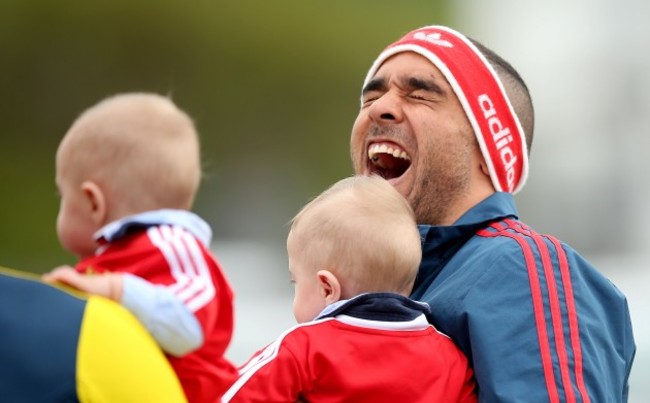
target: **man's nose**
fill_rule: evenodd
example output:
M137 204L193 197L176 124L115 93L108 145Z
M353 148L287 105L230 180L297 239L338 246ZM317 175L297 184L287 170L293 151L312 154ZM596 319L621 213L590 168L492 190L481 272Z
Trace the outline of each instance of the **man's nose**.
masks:
M401 97L396 92L388 91L374 101L369 108L369 115L372 120L379 124L392 124L399 123L403 120L402 102Z

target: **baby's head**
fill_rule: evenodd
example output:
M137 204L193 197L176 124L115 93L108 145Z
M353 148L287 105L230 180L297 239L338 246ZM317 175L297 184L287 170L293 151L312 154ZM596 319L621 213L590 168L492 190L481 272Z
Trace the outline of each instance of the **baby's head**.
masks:
M293 220L287 243L290 271L295 285L294 314L298 322L310 321L327 305L340 299L348 299L364 292L391 292L408 296L412 289L421 258L421 243L413 213L406 200L385 180L377 176L355 176L339 181L304 207Z
M56 156L56 183L62 198L57 224L57 231L61 242L66 249L82 257L94 252L95 245L91 236L102 226L119 218L146 211L166 208L175 209L191 209L199 184L201 175L199 139L192 120L167 97L146 93L130 93L113 96L103 100L85 111L76 119L60 143Z

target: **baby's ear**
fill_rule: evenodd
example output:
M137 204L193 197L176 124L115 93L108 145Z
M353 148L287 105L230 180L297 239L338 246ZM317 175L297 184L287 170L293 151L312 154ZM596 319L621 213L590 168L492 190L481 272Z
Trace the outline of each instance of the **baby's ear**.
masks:
M102 226L106 223L107 209L105 195L100 186L99 186L93 181L84 181L81 185L81 191L87 203L88 210L92 219L98 226Z
M317 273L319 283L320 295L324 298L327 305L339 301L341 297L341 286L339 281L335 275L328 270L319 270Z

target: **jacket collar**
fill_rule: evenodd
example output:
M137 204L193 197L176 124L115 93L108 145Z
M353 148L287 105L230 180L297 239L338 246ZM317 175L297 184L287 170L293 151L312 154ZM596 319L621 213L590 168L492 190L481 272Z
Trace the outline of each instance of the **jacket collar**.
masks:
M472 224L480 224L509 217L517 219L518 215L513 195L509 193L501 192L496 192L491 195L470 209L457 220L452 226Z
M141 213L125 217L119 220L109 223L94 234L95 240L99 243L108 242L112 242L124 236L133 230L140 229L145 229L153 226L162 225L174 225L179 226L189 231L207 247L209 247L212 235L212 231L208 223L197 215L189 211L170 209L160 209Z
M418 227L421 235L423 258L411 297L415 299L421 298L428 287L438 275L446 264L466 242L480 229L485 227L488 223L506 218L518 218L517 212L513 196L509 193L501 192L496 192L473 207L461 216L455 223L450 226L419 225Z
M429 306L425 303L414 301L399 294L386 292L376 293L364 293L347 300L342 300L328 306L318 315L317 319L320 319L342 315L368 320L392 321L393 322L410 321L424 314L427 315L430 313Z

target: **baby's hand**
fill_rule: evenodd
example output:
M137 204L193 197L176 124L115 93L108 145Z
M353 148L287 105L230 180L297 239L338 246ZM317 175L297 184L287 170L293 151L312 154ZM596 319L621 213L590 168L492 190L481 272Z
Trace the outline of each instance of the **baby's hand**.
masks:
M110 273L95 275L85 275L79 273L69 266L60 266L50 272L43 275L42 278L45 282L52 283L59 282L87 293L102 296L118 302L121 300L123 279L121 274Z

